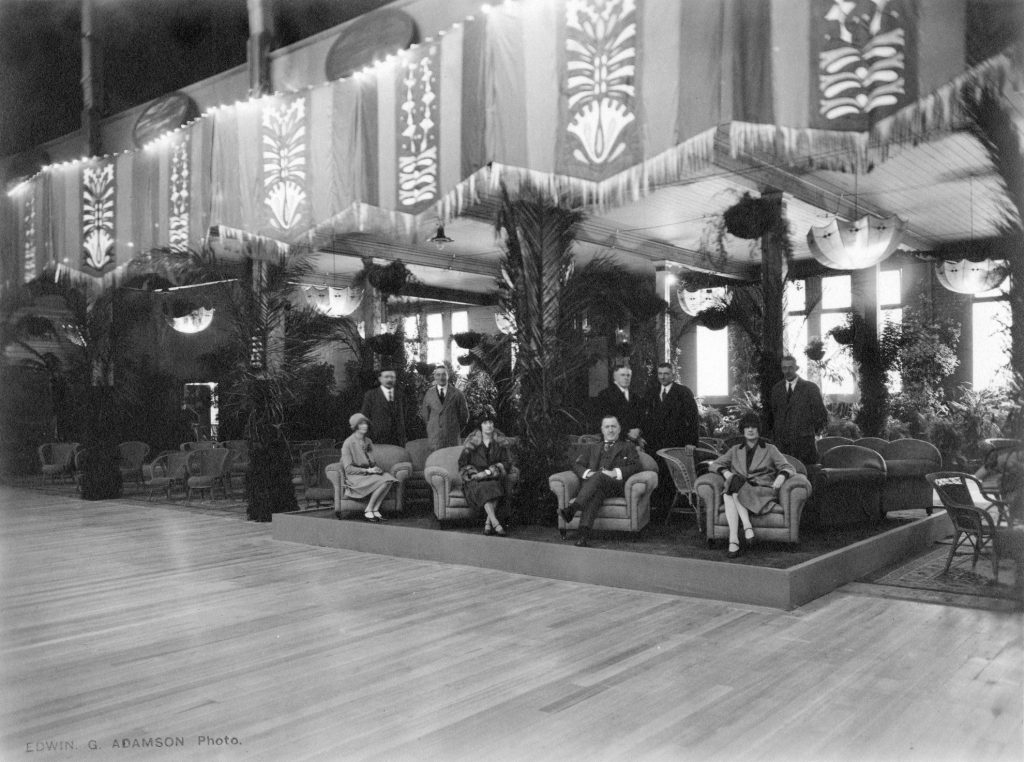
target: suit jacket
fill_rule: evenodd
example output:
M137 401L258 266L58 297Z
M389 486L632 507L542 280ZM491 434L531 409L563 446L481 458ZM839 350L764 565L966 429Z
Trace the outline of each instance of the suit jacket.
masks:
M380 386L369 390L364 394L361 413L371 421L371 433L374 441L381 444L390 444L404 447L407 440L404 405L400 390L396 388L392 390L394 399L391 403L387 402L386 398Z
M648 446L648 452L654 452L661 448L691 445L697 446L699 441L699 411L692 391L686 386L673 382L670 386L664 400L661 399L661 385L657 384L647 391L643 429L643 434Z
M642 427L643 408L641 395L631 389L628 402L620 389L614 383L597 395L595 399L595 406L598 420L600 424L600 418L605 415L616 415L621 428L621 436L625 439L630 429ZM600 426L598 425L595 430L600 430Z
M798 377L791 397L787 397L786 381L780 381L771 389L769 410L771 415L771 423L765 429L772 433L768 436L776 442L790 442L799 437L812 437L826 426L829 418L819 388L813 383Z
M637 451L634 445L620 440L606 451L602 443L597 443L589 446L577 457L573 467L577 475L582 479L584 473L588 470L595 471L617 468L621 469L623 482L643 468Z
M429 449L433 451L441 448L461 444L461 432L469 420L468 404L464 395L453 385L449 383L443 405L439 398L436 385L432 385L425 394L420 410L420 417L426 424Z

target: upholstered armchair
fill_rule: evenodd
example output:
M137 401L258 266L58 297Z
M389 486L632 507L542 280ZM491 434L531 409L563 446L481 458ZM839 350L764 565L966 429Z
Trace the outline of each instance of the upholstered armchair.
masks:
M639 533L650 522L650 498L658 483L658 465L650 455L640 452L642 470L627 479L624 485L624 495L606 499L597 514L593 528L597 530L607 530ZM581 486L581 480L574 471L563 471L549 477L549 488L554 493L559 511L577 495ZM558 529L564 539L568 529L577 529L579 525L579 514L574 516L572 522L567 524L559 513Z
M458 464L459 458L464 448L459 445L439 449L433 452L427 457L424 472L424 477L431 488L434 514L440 522L462 519L479 519L478 511L467 504L463 491ZM504 486L506 497L512 494L519 479L519 469L513 466L505 477Z
M814 496L808 508L807 519L822 527L842 527L864 522L878 520L882 515L883 497L886 485L887 473L886 463L881 454L871 449L851 444L841 444L822 453L820 466L814 474L813 488Z
M404 448L393 445L373 444L373 458L383 471L389 473L395 477L398 483L394 485L381 505L381 510L401 514L404 508L404 492L405 484L412 472L412 465L408 451ZM357 499L346 497L344 493L345 476L341 461L329 465L324 469L327 478L334 486L334 511L339 518L346 512L363 512L366 506L367 498Z
M787 478L780 489L778 505L766 514L749 516L758 539L796 544L800 541L799 531L804 508L812 493L812 487L806 475L806 468L802 462L792 456L784 455L797 471L795 475ZM722 475L711 472L698 477L695 483L696 492L705 512L708 545L719 539L728 539L729 531L724 509L723 496L725 485Z
M815 444L819 459L829 450L841 445L853 445L855 441L847 437L839 436L825 436L817 440Z

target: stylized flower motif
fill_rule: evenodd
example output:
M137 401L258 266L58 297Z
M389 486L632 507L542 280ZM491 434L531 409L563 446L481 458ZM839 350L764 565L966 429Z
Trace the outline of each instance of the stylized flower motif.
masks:
M83 252L84 264L98 270L113 262L114 228L114 165L109 163L98 167L86 167L83 171Z
M399 109L404 115L404 128L401 133L398 160L398 201L402 207L412 207L436 199L438 188L438 141L436 111L438 107L437 82L432 56L436 53L436 46L420 59L406 64L402 82L405 92L404 99Z
M307 196L299 185L290 181L278 183L271 188L266 197L266 202L271 212L271 221L274 226L283 230L287 230L297 225L301 217L301 207Z
M623 130L636 119L632 110L635 97L636 30L634 0L595 0L589 3L570 1L567 5L568 107L572 116L567 130L577 138L581 145L572 151L576 160L588 164L604 164L614 160L624 151Z
M264 110L262 120L262 134L265 194L265 202L270 209L271 224L282 230L289 230L298 225L302 218L306 195L304 187L306 182L306 153L305 102L299 97L288 105Z

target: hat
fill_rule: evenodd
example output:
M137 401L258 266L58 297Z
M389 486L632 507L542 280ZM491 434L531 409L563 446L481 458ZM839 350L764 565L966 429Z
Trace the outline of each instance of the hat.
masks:
M752 412L748 412L741 417L738 422L738 428L741 434L747 427L756 427L761 434L762 428L760 416Z
M360 423L364 421L369 424L371 423L369 419L364 415L360 411L352 415L349 420L350 428L354 431Z
M497 422L497 414L493 407L488 405L483 407L475 417L473 422L474 428L479 428L481 424L485 421Z

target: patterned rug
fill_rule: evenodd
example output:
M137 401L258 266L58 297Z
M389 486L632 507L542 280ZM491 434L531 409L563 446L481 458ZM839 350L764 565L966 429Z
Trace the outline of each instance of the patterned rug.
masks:
M1021 603L1020 591L1014 588L1015 578L1014 562L1010 559L1000 559L998 581L993 572L991 557L986 551L981 555L976 566L972 568L973 550L960 546L948 571L944 571L952 540L946 539L920 555L894 568L883 570L860 581L874 585L885 586L937 593L947 596L944 602L956 602L953 598L964 596L994 599Z

